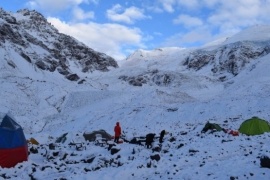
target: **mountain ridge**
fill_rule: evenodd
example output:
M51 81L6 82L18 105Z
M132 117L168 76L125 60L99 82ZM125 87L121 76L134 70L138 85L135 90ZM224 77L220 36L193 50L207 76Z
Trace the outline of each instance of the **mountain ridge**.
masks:
M13 14L0 9L0 33L2 37L0 46L5 49L5 57L17 56L13 54L18 53L20 58L32 64L40 70L54 72L56 71L61 74L66 78L72 81L76 81L83 82L80 76L84 76L96 70L105 72L112 68L117 68L118 66L117 62L112 58L103 53L97 52L70 36L59 33L57 29L52 26L41 14L34 10L31 11L26 9L20 10ZM16 69L16 64L10 57L9 59L5 58L9 65ZM69 67L73 64L73 70Z
M176 61L179 63L172 67L182 66L180 64L191 70L198 71L198 73L204 69L209 69L206 73L212 77L217 77L223 81L228 80L233 77L240 73L242 69L252 61L264 56L270 53L270 26L264 25L260 26L256 26L248 28L225 40L221 41L215 45L198 47L199 48L192 48L192 49L172 47L168 48L161 48L153 50L137 50L126 59L126 63L122 63L126 66L132 66L132 64L136 64L137 61L154 61L157 63L156 59L160 56L164 59L171 59L171 63L176 63L172 61ZM252 37L247 35L251 33ZM186 56L183 58L179 56ZM162 63L162 61L158 63Z

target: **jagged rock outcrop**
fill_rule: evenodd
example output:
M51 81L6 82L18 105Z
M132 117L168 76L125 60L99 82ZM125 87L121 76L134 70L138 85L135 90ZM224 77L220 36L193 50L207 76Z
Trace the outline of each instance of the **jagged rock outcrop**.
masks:
M129 76L123 75L119 77L119 79L127 82L131 85L136 86L141 86L144 84L154 85L161 86L167 86L171 84L173 80L177 78L180 79L178 76L180 76L179 74L175 74L167 72L160 72L156 69L136 76Z
M25 60L42 70L52 72L57 71L68 79L73 81L77 81L81 78L71 70L70 66L79 69L80 72L87 73L92 72L96 70L106 72L104 71L109 71L109 67L116 68L118 67L117 62L111 57L103 53L97 52L71 37L67 35L59 33L57 29L52 26L41 14L34 10L32 11L26 9L20 10L13 14L0 9L0 33L1 37L0 42L0 47L4 49L7 56L11 51L15 51L19 55ZM5 60L14 66L16 69L16 64L10 59Z
M224 45L214 50L208 51L203 49L195 51L186 57L185 62L184 60L184 65L191 69L193 69L197 71L210 64L212 66L211 71L215 74L221 74L225 72L231 73L234 77L245 67L247 63L251 62L251 61L266 55L270 53L270 41L261 42L245 41Z
M123 75L119 76L119 79L126 82L130 85L139 87L145 85L163 87L176 87L178 88L184 84L189 84L197 80L195 80L186 75L182 73L171 71L166 71L155 69L154 70L150 70L142 73L140 74L130 76L126 75ZM200 87L200 84L196 86ZM200 78L204 78L206 77L202 77Z

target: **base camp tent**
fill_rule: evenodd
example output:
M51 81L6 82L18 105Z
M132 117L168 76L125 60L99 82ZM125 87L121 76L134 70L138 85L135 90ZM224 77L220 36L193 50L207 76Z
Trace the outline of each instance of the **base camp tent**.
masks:
M100 137L107 140L111 140L112 138L112 136L106 132L107 131L100 129L102 130L99 130L91 132L86 132L82 135L84 136L85 140L90 141L95 141L97 137Z
M252 118L245 121L240 125L239 132L248 135L259 135L264 133L265 132L270 132L270 126L268 122L264 120L257 117L252 117Z
M204 127L201 132L204 133L208 131L209 130L222 131L223 130L218 124L214 123L207 122L205 126Z
M14 167L17 163L28 160L28 151L27 142L24 135L23 131L20 125L13 120L9 115L5 115L4 117L0 117L0 167L7 167L5 168Z

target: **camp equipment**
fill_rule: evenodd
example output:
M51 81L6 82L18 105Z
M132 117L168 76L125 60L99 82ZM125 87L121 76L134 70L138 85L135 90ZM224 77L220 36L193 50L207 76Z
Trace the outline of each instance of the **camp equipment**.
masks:
M106 132L107 131L101 129L101 130L94 131L90 132L85 132L83 135L85 139L85 140L90 141L96 141L96 140L101 138L107 140L111 140L112 138L112 136Z
M205 126L204 127L201 132L204 133L208 131L209 130L222 131L223 130L218 124L214 123L207 122Z

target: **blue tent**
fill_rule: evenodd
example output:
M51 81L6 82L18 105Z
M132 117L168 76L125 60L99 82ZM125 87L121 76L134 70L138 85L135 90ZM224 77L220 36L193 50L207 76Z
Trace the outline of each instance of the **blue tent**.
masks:
M28 152L27 143L22 129L20 125L12 118L8 115L5 115L1 122L1 119L0 122L0 166L3 167L11 167L15 166L18 162L26 161L28 157Z

